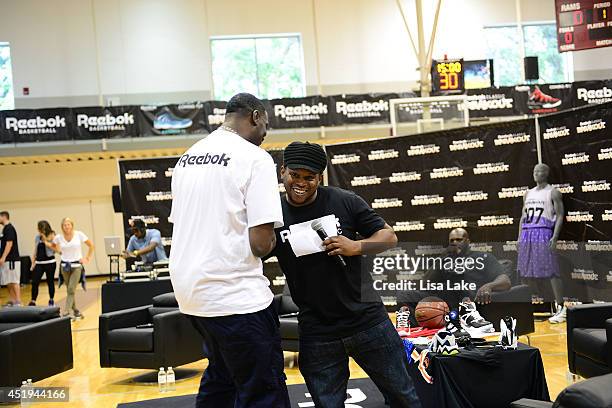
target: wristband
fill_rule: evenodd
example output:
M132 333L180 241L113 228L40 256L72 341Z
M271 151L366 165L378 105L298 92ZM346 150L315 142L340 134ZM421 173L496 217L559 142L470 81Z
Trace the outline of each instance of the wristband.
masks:
M135 256L138 256L139 253L138 250L134 250L133 252Z

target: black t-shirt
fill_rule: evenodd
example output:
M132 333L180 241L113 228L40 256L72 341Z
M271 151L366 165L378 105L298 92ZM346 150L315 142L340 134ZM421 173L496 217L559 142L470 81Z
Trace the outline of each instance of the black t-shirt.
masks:
M0 240L0 258L4 253L5 248L8 241L12 241L13 243L12 247L7 256L6 261L20 261L18 246L17 238L17 234L15 229L12 224L9 223L4 226L2 233L2 237Z
M300 337L326 340L346 337L367 329L389 318L379 296L372 293L368 295L367 299L378 298L377 302L361 302L361 289L374 292L370 274L365 274L362 282L360 256L344 257L348 268L344 268L333 258L323 252L296 257L287 238L291 225L313 220L329 215L335 215L339 233L352 240L356 240L358 235L367 238L384 227L385 221L369 207L363 199L351 192L337 188L320 186L315 201L309 205L298 207L290 205L285 196L281 197L284 222L284 227L276 229L277 246L271 255L276 256L287 279L293 300L300 307L299 320Z

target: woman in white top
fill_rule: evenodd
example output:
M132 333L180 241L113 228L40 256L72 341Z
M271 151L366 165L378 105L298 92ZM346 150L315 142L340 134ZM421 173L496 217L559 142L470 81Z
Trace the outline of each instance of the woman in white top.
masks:
M83 266L89 262L93 254L94 248L93 242L82 232L74 229L74 221L67 217L62 220L62 233L57 235L53 241L54 245L54 250L61 253L61 273L67 287L66 311L63 315L70 315L73 320L84 317L76 307L75 296L75 291L81 277L83 270ZM83 258L82 247L83 243L88 246L88 254Z

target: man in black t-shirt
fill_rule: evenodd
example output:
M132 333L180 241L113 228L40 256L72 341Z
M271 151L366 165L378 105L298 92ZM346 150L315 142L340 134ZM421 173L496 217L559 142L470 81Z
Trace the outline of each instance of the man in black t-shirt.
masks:
M6 285L9 293L9 301L6 306L17 306L21 305L20 298L20 261L16 230L10 222L10 215L6 210L0 213L0 225L3 225L2 234L0 241L0 285Z
M361 254L381 252L396 245L397 239L393 229L356 194L337 188L320 186L327 159L322 147L316 144L293 142L284 150L284 163L280 171L287 194L281 197L285 226L276 230L278 244L271 255L276 256L285 275L294 301L300 309L298 318L300 342L300 370L317 407L332 408L344 406L349 375L348 358L353 357L390 401L392 407L421 407L406 368L406 357L403 344L380 301L367 303L361 301L362 289L374 291L371 282L362 282ZM328 226L323 228L329 237L322 241L312 227L313 223ZM305 242L314 242L309 249ZM336 227L331 231L330 223Z

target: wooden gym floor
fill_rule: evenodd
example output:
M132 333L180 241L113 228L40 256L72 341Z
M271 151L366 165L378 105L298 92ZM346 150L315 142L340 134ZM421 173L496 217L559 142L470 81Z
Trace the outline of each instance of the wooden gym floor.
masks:
M88 278L87 283L88 290L84 292L79 285L77 292L77 305L86 318L72 323L74 368L68 371L35 383L38 387L69 387L70 403L48 403L32 405L34 407L75 407L100 408L115 407L118 403L197 393L200 377L207 363L206 359L180 367L199 370L198 376L177 381L175 391L162 394L158 392L156 383L152 384L134 383L133 378L150 372L146 370L115 368L101 368L99 364L98 343L98 317L101 311L100 288L107 278ZM543 359L550 394L552 401L567 384L566 376L567 368L566 329L565 324L552 325L545 321L536 323L536 332L530 336L532 345L540 349ZM303 379L297 367L291 367L294 353L285 353L285 372L288 379L287 384L304 383ZM38 305L46 305L48 300L48 291L45 282L41 282ZM56 292L55 301L60 307L64 306L66 294L65 285ZM351 378L359 378L366 377L365 373L351 360ZM22 303L27 305L30 300L31 285L21 287ZM0 293L0 303L4 305L8 301L6 288L1 288ZM526 342L527 338L523 337L519 341ZM33 339L33 341L44 341L44 339Z

